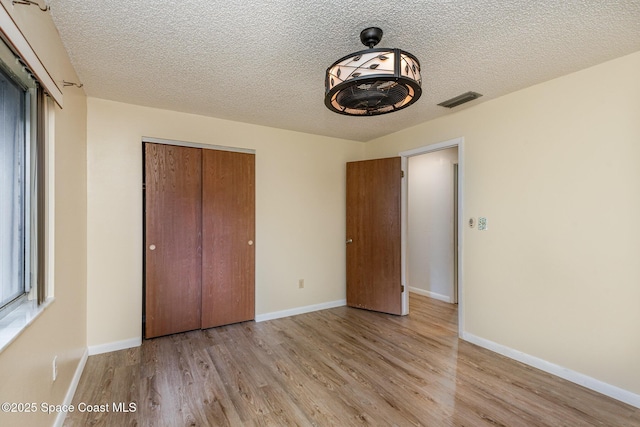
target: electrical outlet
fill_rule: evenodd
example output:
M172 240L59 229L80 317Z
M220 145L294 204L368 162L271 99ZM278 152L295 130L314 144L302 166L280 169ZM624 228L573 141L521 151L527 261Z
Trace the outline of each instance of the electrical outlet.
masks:
M299 279L298 284L298 285L300 289L304 288L304 279Z
M54 356L52 363L52 379L54 382L57 378L57 356Z

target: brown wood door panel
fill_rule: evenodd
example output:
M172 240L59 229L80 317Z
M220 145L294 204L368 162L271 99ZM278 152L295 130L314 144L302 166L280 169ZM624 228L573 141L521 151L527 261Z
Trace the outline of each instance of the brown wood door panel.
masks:
M401 252L401 162L400 157L347 163L347 203L346 236L348 241L346 250L347 260L347 306L395 314L402 315Z
M201 314L201 208L201 149L145 143L145 313L145 338L151 338L200 328Z
M254 319L255 315L255 218L255 154L213 150L203 150L203 226L202 293L202 328L207 328Z

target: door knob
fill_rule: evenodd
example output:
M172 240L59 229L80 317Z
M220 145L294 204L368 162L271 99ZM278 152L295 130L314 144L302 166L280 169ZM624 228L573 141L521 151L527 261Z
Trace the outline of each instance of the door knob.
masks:
M153 244L149 246L149 249L152 251L156 249L156 246Z
M248 243L250 246L253 245L253 240L249 240Z
M346 242L346 244L349 244L353 242L353 239L348 239Z

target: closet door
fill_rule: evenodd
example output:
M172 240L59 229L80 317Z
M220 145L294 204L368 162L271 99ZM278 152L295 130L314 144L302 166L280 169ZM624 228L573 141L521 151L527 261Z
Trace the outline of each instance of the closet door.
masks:
M255 155L230 151L203 150L203 223L202 288L202 328L207 328L254 319L255 311Z
M202 171L202 149L145 143L145 315L145 337L149 338L201 328L201 277Z

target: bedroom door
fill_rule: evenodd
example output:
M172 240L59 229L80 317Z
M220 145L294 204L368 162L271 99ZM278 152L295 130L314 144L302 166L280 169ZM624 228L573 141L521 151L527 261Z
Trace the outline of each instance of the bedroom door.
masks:
M401 186L402 174L400 157L379 159L347 163L347 206L346 229L347 245L346 249L347 281L347 306L400 315L402 314L401 249Z

